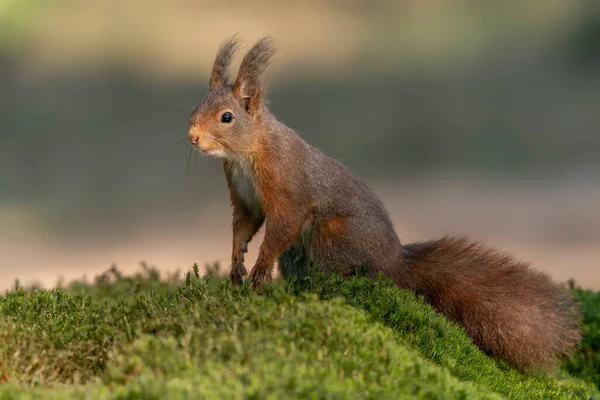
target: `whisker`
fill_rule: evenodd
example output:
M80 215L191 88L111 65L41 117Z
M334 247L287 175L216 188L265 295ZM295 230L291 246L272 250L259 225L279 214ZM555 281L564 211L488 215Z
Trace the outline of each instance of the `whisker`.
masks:
M183 145L181 144L185 142L183 142L185 138L183 137L182 137L178 139L175 143L172 148L173 151L175 151L178 146Z
M191 155L193 150L191 146L189 149L188 155L187 168L187 173L189 173L189 168L191 157Z
M198 158L197 160L198 153L196 152L194 152L194 156L195 162L197 169L197 170L200 175L201 171L200 173L200 168L198 162Z

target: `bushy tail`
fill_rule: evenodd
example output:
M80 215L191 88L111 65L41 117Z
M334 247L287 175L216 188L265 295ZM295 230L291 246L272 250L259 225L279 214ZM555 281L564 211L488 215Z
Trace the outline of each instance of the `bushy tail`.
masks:
M405 245L406 255L405 261L412 276L411 289L424 296L428 302L444 315L463 326L476 345L495 357L504 359L521 368L554 365L558 354L570 354L580 338L579 329L579 312L567 289L556 284L546 275L530 268L528 264L517 261L512 257L465 238L445 237L437 240ZM406 282L396 282L400 286L407 287Z

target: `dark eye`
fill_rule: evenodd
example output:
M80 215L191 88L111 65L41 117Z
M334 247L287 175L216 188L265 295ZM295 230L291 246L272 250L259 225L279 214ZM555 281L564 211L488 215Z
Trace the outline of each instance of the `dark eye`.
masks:
M233 119L233 114L230 112L224 112L221 116L221 117L220 121L224 123L231 123Z

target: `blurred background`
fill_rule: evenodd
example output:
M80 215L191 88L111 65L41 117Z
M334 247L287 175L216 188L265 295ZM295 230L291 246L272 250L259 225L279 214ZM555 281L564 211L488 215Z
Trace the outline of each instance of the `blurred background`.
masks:
M361 175L384 199L403 242L446 234L467 234L503 248L563 281L573 277L582 287L600 289L600 2L593 0L512 0L502 2L455 0L349 0L309 1L93 0L0 0L0 291L16 281L52 285L60 278L92 277L114 264L126 271L137 270L142 260L169 272L219 260L228 268L231 238L228 195L219 162L191 154L185 137L192 107L207 93L208 74L219 42L238 32L247 48L261 35L272 35L281 49L266 76L271 86L269 98L273 112L305 138ZM247 263L251 267L261 236L253 240Z

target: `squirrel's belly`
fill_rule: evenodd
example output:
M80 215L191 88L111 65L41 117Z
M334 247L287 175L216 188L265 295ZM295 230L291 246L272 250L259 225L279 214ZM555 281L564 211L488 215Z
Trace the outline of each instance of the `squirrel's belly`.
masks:
M261 206L260 199L256 190L254 175L249 165L237 162L232 166L232 182L235 188L236 193L249 209L255 214L261 214Z

